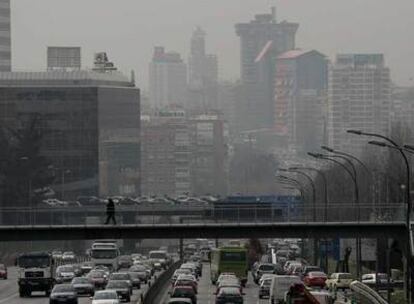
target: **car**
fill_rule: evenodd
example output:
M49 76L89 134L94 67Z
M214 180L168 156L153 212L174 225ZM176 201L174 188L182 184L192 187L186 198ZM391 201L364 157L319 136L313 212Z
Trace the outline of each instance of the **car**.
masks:
M86 276L95 287L95 289L100 289L105 288L108 278L105 272L101 270L92 270Z
M261 299L265 297L269 297L270 295L270 289L272 281L272 278L265 278L260 285L259 290L259 299Z
M299 276L287 275L275 275L272 279L270 288L269 299L269 303L276 303L283 302L285 298L285 295L289 290L292 285L298 284L303 285L303 284L300 277Z
M118 258L118 264L120 268L124 268L126 269L132 266L133 264L133 259L128 255L123 255Z
M310 272L317 271L322 271L322 269L318 266L304 266L302 271L301 276L304 277Z
M71 284L79 296L80 295L86 295L93 296L95 292L95 289L94 285L88 278L84 277L77 277L72 280Z
M312 296L316 299L319 304L333 304L334 302L333 295L327 291L325 290L311 290L310 292Z
M311 287L321 287L321 288L325 287L325 283L327 279L327 275L323 272L319 272L315 271L314 272L310 272L304 277L303 281L306 286Z
M104 290L112 290L117 292L118 297L119 297L127 302L130 302L131 298L131 295L130 286L127 281L118 280L112 281L110 280L106 286L106 289Z
M296 275L301 276L301 275L303 272L303 266L301 265L291 265L288 270L286 274L291 275Z
M192 271L189 269L176 269L174 273L171 278L171 283L174 284L177 279L179 275L184 274L192 274Z
M221 281L230 280L239 280L235 274L233 273L221 273L217 279L216 284L220 284Z
M58 284L60 285L55 285L50 295L49 304L62 304L60 303L69 304L78 304L78 299L77 294L75 290L71 284Z
M216 290L214 294L216 295L219 293L220 289L224 288L229 287L239 288L240 292L243 293L243 288L238 279L233 279L231 280L224 280L220 281L220 282L217 286Z
M126 281L130 287L130 294L132 294L133 290L133 285L132 280L129 274L130 273L124 272L120 272L116 273L111 273L109 277L109 281Z
M82 274L82 270L81 265L77 264L73 264L75 276L79 277L82 276L83 272Z
M76 276L75 273L75 268L71 265L61 265L63 266L58 266L56 270L56 276L55 278L57 283L60 283L71 282L74 277Z
M132 283L133 288L140 289L141 287L141 281L140 274L137 272L129 272L129 273Z
M368 273L370 274L366 274L362 275L361 280L361 282L370 286L373 286L377 284L380 285L384 285L388 283L388 275L385 273L377 273L379 274L372 273Z
M160 264L163 269L167 269L167 268L170 264L171 261L167 252L168 251L162 250L157 250L155 251L150 251L149 256L150 261L153 263L154 267L157 266L154 264Z
M197 295L198 289L198 284L196 279L191 275L180 275L175 282L173 286L173 287L180 286L191 286L194 290L194 291Z
M143 265L133 265L135 266L131 266L128 271L130 274L133 273L137 274L141 282L144 282L146 285L150 279L150 272L148 272L146 267Z
M243 304L243 296L240 291L239 288L229 287L225 287L227 288L222 288L216 296L216 300L215 303L218 304L225 304L229 303L236 304Z
M4 264L0 264L0 278L5 279L3 280L7 280L8 276L8 272L7 268Z
M269 279L271 280L275 275L276 277L276 274L263 274L263 275L259 281L258 284L260 286L264 280Z
M170 297L173 298L187 298L191 299L192 303L193 304L197 304L197 298L196 294L191 286L176 286L178 287L174 287L171 293Z
M288 261L284 264L283 269L286 273L290 272L293 267L298 266L302 266L302 263L299 261L294 260L290 260Z
M330 277L327 279L325 283L327 288L332 291L335 291L339 289L349 289L350 283L354 280L352 274L348 273L332 273Z
M170 298L168 302L166 303L171 304L192 304L192 300L189 298Z
M97 265L92 269L94 270L96 270L103 271L108 277L110 273L111 272L109 268L103 265Z
M75 252L69 251L65 252L64 252L62 256L62 261L65 262L75 262L76 257L74 253Z
M259 281L263 274L276 274L280 271L278 271L278 267L274 264L268 263L261 263L257 268L256 272L253 274L254 278L254 282L259 285Z
M120 304L120 303L117 292L114 290L105 290L101 291L97 291L91 300L92 300L92 303L90 304Z
M62 258L62 252L58 250L56 250L52 252L52 256L55 261L60 261Z
M180 266L180 269L189 269L196 278L198 278L197 270L195 265L191 263L185 263Z
M82 263L80 267L82 274L83 275L84 275L90 272L93 268L93 263L89 262L86 262Z

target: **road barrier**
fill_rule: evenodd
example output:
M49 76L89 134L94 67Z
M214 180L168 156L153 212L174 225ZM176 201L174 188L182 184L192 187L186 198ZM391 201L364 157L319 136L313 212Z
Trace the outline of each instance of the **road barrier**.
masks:
M174 273L174 271L180 267L182 263L181 261L178 261L173 264L165 271L161 274L160 274L158 278L151 286L140 301L137 303L144 304L160 304L156 302L158 297L161 295L163 290L170 281L170 279Z

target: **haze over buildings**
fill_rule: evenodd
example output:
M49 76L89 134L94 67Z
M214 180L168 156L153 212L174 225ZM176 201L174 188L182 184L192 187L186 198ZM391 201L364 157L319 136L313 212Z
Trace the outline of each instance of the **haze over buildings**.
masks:
M123 72L128 74L132 68L137 72L137 82L144 90L148 89L148 63L154 45L163 45L182 54L183 58L188 58L189 54L188 40L195 27L199 24L208 34L209 52L217 55L220 60L220 79L236 80L239 76L239 56L238 52L239 40L234 34L234 24L250 20L255 13L266 12L271 3L267 0L244 0L241 6L239 0L213 0L207 1L180 0L174 1L124 0L121 5L109 0L73 0L69 2L52 0L12 0L13 66L19 70L40 70L47 64L44 54L46 45L70 45L81 46L84 53L84 63L92 62L94 52L104 49L109 50L109 41L111 45L111 56ZM414 10L414 2L410 0L400 0L396 2L385 0L355 0L343 1L321 0L276 1L278 21L287 20L302 24L297 36L297 46L306 49L316 49L332 58L338 53L345 52L370 53L381 52L386 56L388 65L392 71L392 79L399 85L410 85L413 76L414 63L404 59L411 57L414 44L404 33L414 28L414 20L411 15ZM108 14L97 8L102 6L107 8ZM92 19L95 26L89 26Z

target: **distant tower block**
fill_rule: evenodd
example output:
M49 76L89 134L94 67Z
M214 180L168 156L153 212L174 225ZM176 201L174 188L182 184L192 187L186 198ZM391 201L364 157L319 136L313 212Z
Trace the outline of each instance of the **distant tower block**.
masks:
M0 28L1 26L0 33L0 71L4 71L7 72L11 71L11 26L10 17L11 13L10 8L10 0L0 0Z
M76 70L81 70L81 47L48 47L47 52L47 70L63 70L67 71Z

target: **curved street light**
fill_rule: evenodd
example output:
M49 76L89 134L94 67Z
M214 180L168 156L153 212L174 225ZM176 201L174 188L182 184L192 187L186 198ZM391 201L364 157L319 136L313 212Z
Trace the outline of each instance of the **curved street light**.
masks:
M311 176L308 174L302 171L298 170L294 168L285 169L283 168L279 168L279 171L298 174L306 178L309 182L312 188L313 211L312 213L313 215L313 221L316 222L316 189L315 184ZM314 249L314 256L313 254L314 265L317 265L318 257L318 239L314 238L313 240L314 244L313 243Z
M305 193L303 185L298 181L292 178L290 178L286 176L281 175L277 175L276 178L280 180L277 181L282 184L285 184L293 186L299 191L302 198L303 200L305 196L304 193Z
M410 221L412 206L411 207L410 180L410 173L411 175L410 167L406 153L405 149L412 150L412 145L406 145L402 148L393 140L381 134L364 132L360 130L347 130L347 133L353 134L361 136L366 136L378 138L382 139L391 144L391 145L384 142L376 141L370 141L369 144L394 149L399 151L404 161L406 168L406 183L407 187L406 194L406 200L407 208L406 217L407 237L406 260L407 266L406 277L406 281L407 287L411 286L410 285L411 277L411 252L410 242L411 244L410 235ZM411 302L410 287L406 291L406 297L410 304Z
M316 188L313 180L309 175L305 173L300 171L296 171L289 169L280 168L277 170L284 172L291 173L295 173L300 175L306 178L309 182L312 188L312 193L313 211L313 221L316 221Z

